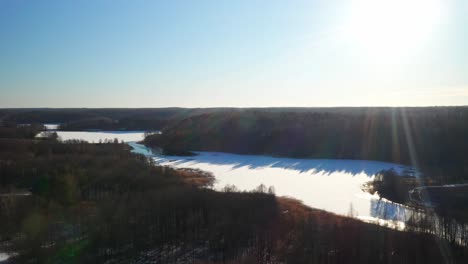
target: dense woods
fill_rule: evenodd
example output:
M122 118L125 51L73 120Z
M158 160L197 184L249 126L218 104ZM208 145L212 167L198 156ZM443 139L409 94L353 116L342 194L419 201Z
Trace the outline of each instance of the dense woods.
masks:
M46 109L0 109L0 121L11 122L22 124L41 123L53 123L60 124L62 130L87 130L91 129L112 130L159 130L173 122L194 115L213 112L224 111L228 111L228 109L221 108L199 109L171 108L161 108L151 109L153 108L129 109L122 108L88 109L84 108L80 109Z
M180 170L157 166L144 156L131 153L128 145L115 143L92 144L76 141L61 143L51 139L37 140L26 137L18 138L0 138L0 250L14 253L10 263L444 263L466 263L468 254L466 249L432 235L399 231L308 208L297 201L277 197L262 186L250 192L235 192L235 188L227 187L224 192L216 192L202 187L211 184L212 178L198 171Z
M39 124L24 125L24 126L18 124L14 122L5 122L1 123L0 121L0 138L34 138L38 133L44 129L43 125Z
M465 182L468 178L468 107L442 107L440 108L336 108L305 111L285 111L255 110L235 111L227 113L217 112L188 117L165 128L162 135L153 135L145 140L146 145L161 147L171 153L190 151L218 151L245 154L260 154L293 157L325 158L379 160L411 165L421 169L425 175L441 183Z

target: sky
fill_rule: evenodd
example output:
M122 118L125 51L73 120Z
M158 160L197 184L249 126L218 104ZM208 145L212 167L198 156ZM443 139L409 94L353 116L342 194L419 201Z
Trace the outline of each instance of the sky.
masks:
M468 105L468 0L238 0L234 1L206 0L0 0L0 107L217 107L221 106L238 107L294 106L301 107L362 106L411 106Z

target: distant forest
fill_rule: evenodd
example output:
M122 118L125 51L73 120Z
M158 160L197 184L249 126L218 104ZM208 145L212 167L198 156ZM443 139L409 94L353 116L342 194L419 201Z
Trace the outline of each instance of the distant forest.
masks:
M201 109L167 108L145 109L88 109L85 108L81 109L0 109L0 122L7 123L29 124L40 123L45 123L60 124L60 130L90 130L94 129L107 130L159 130L170 124L170 122L176 121L194 115L216 111L222 111L224 108Z
M331 263L467 263L468 251L454 242L442 239L430 234L409 231L403 232L308 208L294 200L277 197L262 186L250 192L237 192L231 187L225 188L223 193L201 187L211 184L212 179L209 175L196 171L179 170L158 166L144 156L131 153L128 145L115 143L93 144L78 141L60 142L53 139L35 139L34 134L41 130L40 126L0 126L0 252L12 253L9 263L227 263ZM468 237L463 237L463 244L467 243Z
M215 151L245 154L256 154L291 157L354 159L377 160L412 165L421 169L425 175L442 183L468 181L468 107L438 107L436 108L341 108L300 110L290 111L286 110L278 111L255 109L240 111L206 113L189 117L166 126L161 135L153 135L145 139L145 144L163 149L169 154L183 153L189 151Z

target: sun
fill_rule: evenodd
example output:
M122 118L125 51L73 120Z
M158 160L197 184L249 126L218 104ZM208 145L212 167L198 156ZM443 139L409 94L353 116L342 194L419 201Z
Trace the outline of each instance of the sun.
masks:
M378 59L389 58L397 59L402 57L409 56L424 46L433 34L434 30L441 21L444 13L445 5L444 0L351 0L346 12L343 30L346 40L350 43L354 50L358 50L360 54L364 54Z

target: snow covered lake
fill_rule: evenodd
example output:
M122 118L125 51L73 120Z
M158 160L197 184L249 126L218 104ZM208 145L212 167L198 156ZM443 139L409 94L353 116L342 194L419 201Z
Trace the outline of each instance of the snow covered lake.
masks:
M46 129L49 130L57 130L59 128L60 124L43 124Z
M302 159L285 158L251 155L241 155L211 152L196 152L197 156L184 157L153 155L149 149L142 145L134 143L129 143L133 148L135 152L150 156L160 165L166 165L178 168L190 168L199 169L213 173L216 179L214 190L221 190L227 185L234 185L240 190L252 190L261 184L274 187L276 195L292 197L301 200L305 205L342 215L352 215L365 221L385 223L397 227L402 227L404 222L408 219L407 213L409 209L402 205L394 203L370 194L362 190L362 185L371 180L381 170L393 169L399 173L412 168L397 164L374 161L348 160Z
M250 191L262 184L268 188L273 185L276 195L290 197L300 200L306 205L315 208L342 215L351 215L366 221L389 225L400 229L409 217L411 209L401 205L370 194L362 190L363 185L373 179L377 173L383 170L393 169L400 173L406 170L412 170L412 168L397 164L375 161L353 160L301 159L286 158L252 155L239 155L226 153L208 152L197 152L196 156L185 157L157 155L143 145L135 143L144 139L144 131L56 131L61 140L67 140L78 139L94 143L115 139L126 142L132 147L134 152L142 154L152 158L159 164L179 168L191 168L212 172L216 179L213 189L221 190L228 185L235 185L240 191Z
M81 140L86 141L92 143L97 143L101 141L103 142L105 141L117 139L120 143L121 141L126 142L137 142L143 140L145 132L143 131L53 131L56 132L59 138L64 141L69 140ZM46 131L38 134L37 137L43 137L50 132Z

